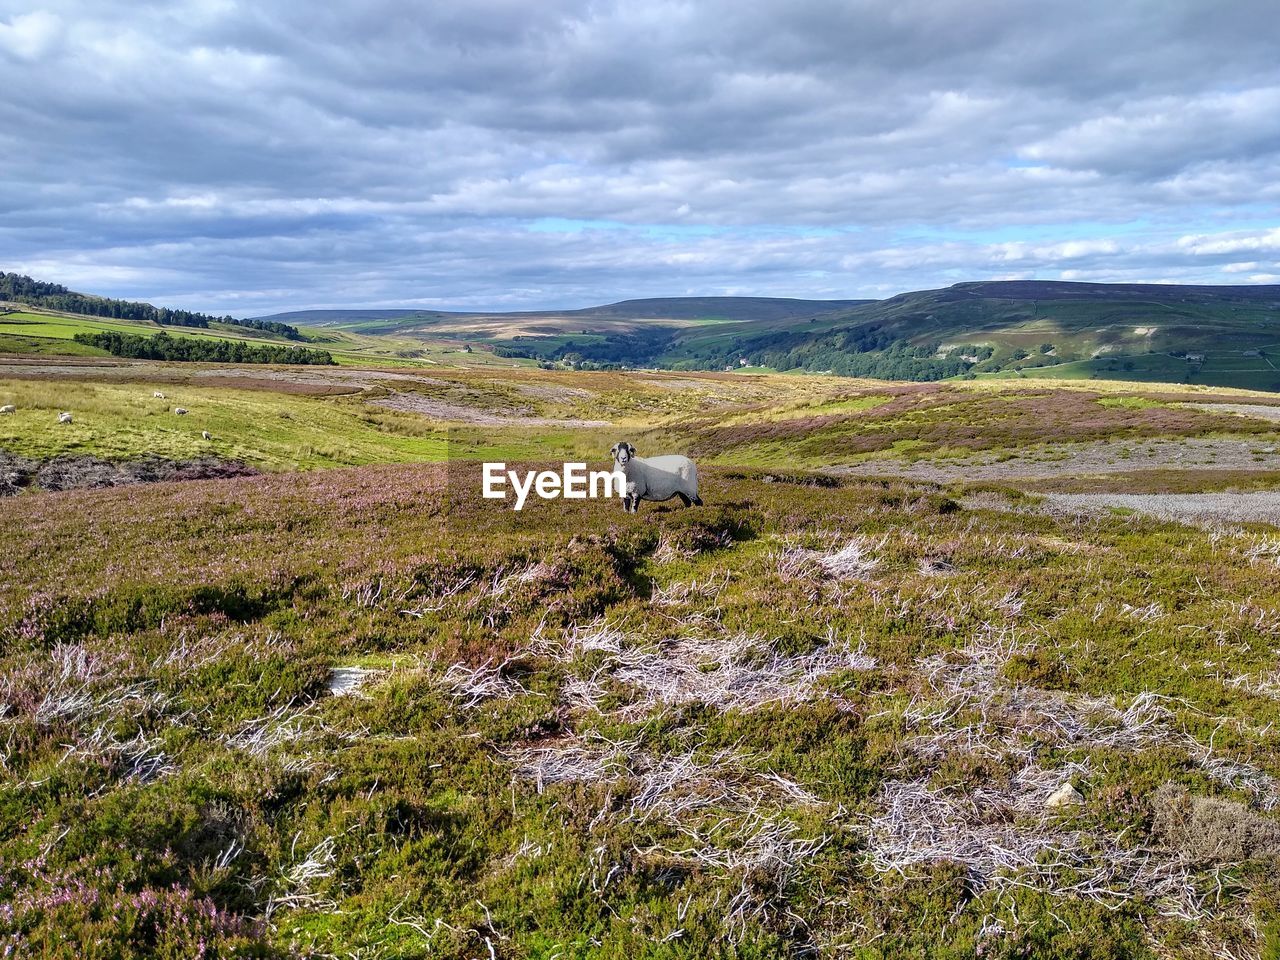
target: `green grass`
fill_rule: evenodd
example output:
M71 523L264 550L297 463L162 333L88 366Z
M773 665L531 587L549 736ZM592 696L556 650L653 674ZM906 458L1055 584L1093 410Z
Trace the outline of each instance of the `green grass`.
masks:
M110 355L107 351L74 341L55 338L27 336L0 331L0 354L11 354L45 356L106 357Z
M1269 422L1190 409L1172 400L1205 398L1203 392L1126 393L1113 387L996 381L902 388L833 378L646 375L527 370L441 369L416 380L367 378L353 385L332 371L336 386L326 387L314 367L300 373L281 368L235 379L233 388L189 365L153 363L121 372L137 382L98 383L79 380L0 380L0 404L16 404L17 414L0 418L0 449L36 459L74 453L124 460L153 454L181 460L207 454L272 470L440 460L449 455L511 460L572 458L599 461L618 438L630 438L642 451L681 450L724 464L820 468L879 458L941 459L987 451L1012 451L1071 437L1074 441L1218 434L1275 443L1275 426ZM422 414L378 405L404 398L424 403ZM346 391L346 396L308 396L292 392L326 390ZM471 415L499 417L493 424L465 422ZM74 414L71 425L56 422L63 409ZM183 418L172 414L176 405L191 411ZM165 401L151 397L156 388L167 394ZM1226 398L1248 402L1248 393ZM602 419L609 426L583 426Z
M978 376L1004 379L1022 377L1033 379L1097 379L1130 382L1152 382L1181 383L1271 391L1280 388L1280 372L1269 367L1263 360L1246 358L1235 355L1216 355L1210 351L1203 364L1189 364L1186 360L1165 354L1108 355L1094 359L1081 360L1041 367L1029 367Z
M151 455L182 460L203 456L240 460L265 469L299 469L373 463L441 460L446 454L445 433L414 415L370 408L343 398L310 398L256 391L160 385L167 398L153 399L153 384L49 384L37 382L0 381L0 397L18 407L17 413L0 419L0 448L30 458L90 454L108 459L129 459ZM72 411L73 424L58 424L59 411ZM172 413L178 405L190 410L185 417ZM213 436L212 442L201 439L205 429Z
M0 353L79 356L107 356L105 352L74 342L73 337L79 333L114 332L148 336L163 331L171 336L275 344L294 342L245 328L215 322L208 328L165 326L139 321L116 320L40 311L25 311L0 314ZM512 367L533 365L532 361L508 360L480 351L464 355L455 344L427 344L412 338L371 336L328 328L303 328L299 330L312 341L311 346L328 350L339 365L358 366L418 367L440 365Z

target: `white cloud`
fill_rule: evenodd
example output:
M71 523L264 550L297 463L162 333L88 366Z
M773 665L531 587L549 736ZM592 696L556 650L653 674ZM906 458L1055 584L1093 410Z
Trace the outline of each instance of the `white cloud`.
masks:
M31 63L46 57L54 50L62 34L62 20L48 11L34 11L29 13L15 15L7 21L0 21L0 52L7 53L17 59Z
M117 295L167 297L196 308L403 300L450 304L564 305L683 290L867 296L1007 273L1099 279L1195 279L1270 276L1280 198L1280 91L1273 74L1280 27L1261 0L1208 9L1196 0L1087 0L1068 6L911 0L896 5L818 0L626 4L609 0L487 0L483 3L336 0L319 6L204 0L153 6L106 0L51 0L48 11L7 11L0 0L0 57L41 64L19 73L20 95L1 99L0 267L34 263L42 276ZM527 228L555 218L618 225L574 234Z

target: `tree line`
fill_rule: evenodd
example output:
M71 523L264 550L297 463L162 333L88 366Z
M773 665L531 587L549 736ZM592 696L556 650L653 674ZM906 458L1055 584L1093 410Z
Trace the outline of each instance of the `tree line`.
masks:
M275 321L234 318L230 316L216 317L196 312L155 306L148 303L93 296L74 292L59 284L34 280L27 276L0 271L0 300L8 300L70 313L156 323L161 325L207 328L212 321L271 333L291 340L302 341L306 339L296 327Z
M73 337L76 342L105 350L114 356L141 359L194 362L261 363L319 365L335 365L329 351L299 347L186 337L173 337L164 332L150 336L105 332L95 333L78 333Z

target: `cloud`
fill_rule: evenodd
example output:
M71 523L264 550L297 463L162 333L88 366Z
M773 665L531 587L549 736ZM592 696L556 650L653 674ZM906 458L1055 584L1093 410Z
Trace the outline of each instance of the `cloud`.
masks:
M302 305L429 302L444 306L567 306L644 294L740 292L868 296L1008 273L1102 279L1234 280L1267 274L1280 190L1280 91L1273 79L1280 28L1262 1L1209 8L1196 0L1087 2L1050 8L1007 0L881 3L832 0L669 2L337 2L301 7L277 1L208 0L162 5L56 0L37 12L0 3L0 67L15 79L14 95L1 100L0 264L101 292L212 310L264 311ZM592 225L571 234L538 227L554 220ZM1253 273L1224 267L1257 260Z
M0 50L19 61L36 62L48 55L54 48L61 36L62 24L58 17L46 11L35 11L30 13L16 15L6 23L0 23Z

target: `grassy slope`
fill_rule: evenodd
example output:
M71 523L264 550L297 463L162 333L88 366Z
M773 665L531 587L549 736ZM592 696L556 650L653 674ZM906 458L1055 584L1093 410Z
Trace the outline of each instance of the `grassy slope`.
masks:
M815 325L791 325L800 335L813 336L873 325L916 343L985 343L998 347L997 360L1007 368L1002 376L1017 376L1008 367L1024 367L1025 375L1061 378L1097 376L1104 379L1186 382L1267 390L1280 389L1280 373L1268 359L1243 357L1244 350L1280 351L1280 292L1275 287L1203 288L1181 286L1137 287L1125 285L1009 283L961 284L944 290L915 292L820 318ZM1053 344L1057 357L1074 359L1059 363L1038 353L1041 344ZM1205 363L1190 365L1172 353L1204 353ZM1010 362L1008 355L1017 348L1033 354L1025 361Z
M390 310L323 310L287 312L259 318L294 324L298 323L390 332L400 329L420 330L433 325L448 325L476 318L522 319L532 323L562 319L587 326L621 320L718 321L774 321L803 316L807 317L842 309L870 301L844 300L813 300L755 297L677 297L627 300L601 306L558 311L529 311L506 313L427 311L410 309Z
M154 454L181 459L207 454L242 460L269 470L442 459L450 455L506 459L580 457L595 461L622 435L646 448L684 449L716 462L818 468L895 454L932 458L1055 442L1065 436L1075 440L1228 434L1274 443L1277 428L1265 421L1189 409L1178 401L1206 398L1203 388L1169 387L1137 389L1116 383L979 381L974 383L898 385L834 378L730 374L698 375L551 372L535 370L434 369L423 378L347 381L335 370L330 389L348 391L346 396L300 396L283 393L294 386L287 368L271 372L284 379L247 381L252 390L217 387L217 377L176 384L146 378L147 369L161 374L166 365L152 365L139 371L137 383L0 379L0 404L15 403L18 413L0 419L0 448L33 458L86 453L116 459ZM1227 398L1241 402L1269 402L1270 396L1240 392ZM325 374L310 368L305 385L323 389ZM73 412L73 425L56 422L60 410ZM191 411L185 418L171 414L176 405ZM151 397L157 387L168 394L164 401ZM201 439L203 429L213 434L212 444ZM410 409L388 409L404 399ZM601 419L610 426L583 425Z
M35 459L61 455L91 454L108 459L131 459L150 454L179 460L211 455L273 469L296 469L358 464L443 459L444 435L417 417L392 411L367 410L340 399L294 397L262 391L165 387L166 399L152 398L153 384L51 384L39 382L0 382L0 394L19 408L17 413L0 419L0 449ZM72 410L75 421L69 425L56 422L59 410ZM188 416L174 416L175 405L190 409ZM201 439L204 430L211 432L212 442Z
M285 339L230 325L216 323L207 328L163 326L139 321L104 319L32 309L0 314L0 353L77 356L106 356L106 352L74 342L72 338L78 333L113 332L149 336L163 331L171 336L271 344L294 343ZM428 345L412 339L371 336L343 331L300 328L313 342L307 345L329 350L340 365L365 366L374 363L390 366L418 366L445 363L453 364L510 366L520 361L502 360L483 353L460 354L456 345L439 343Z

